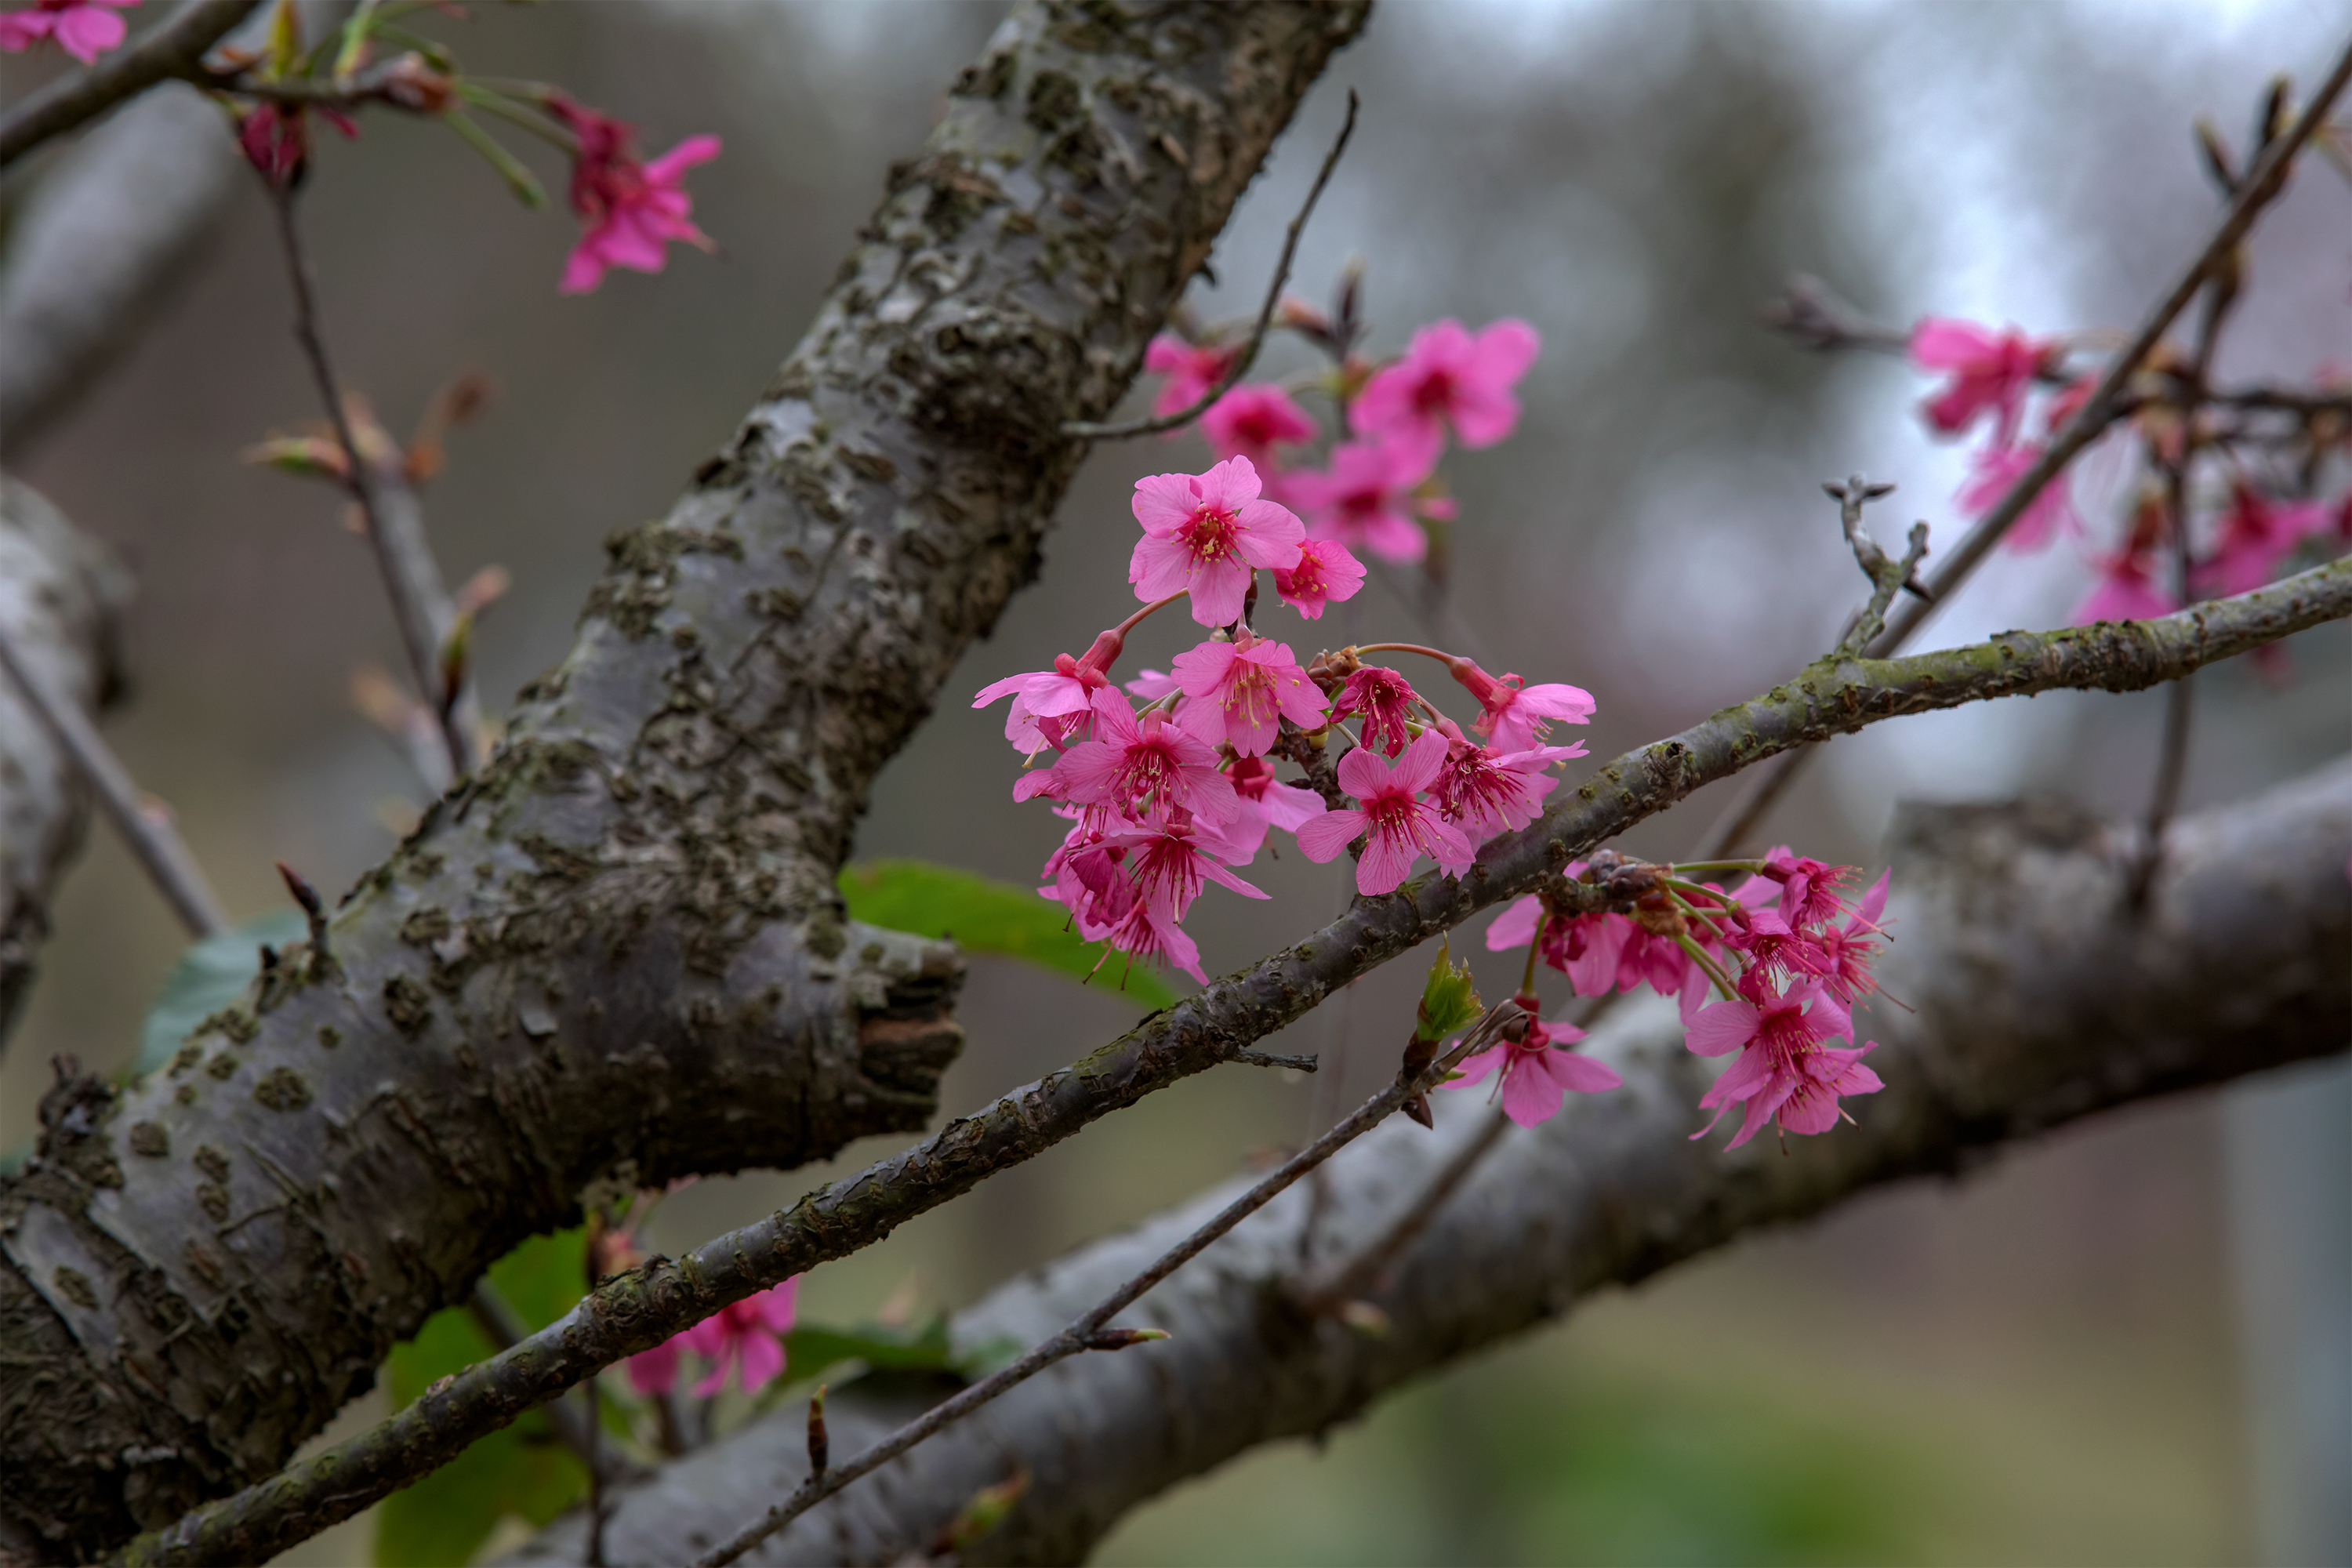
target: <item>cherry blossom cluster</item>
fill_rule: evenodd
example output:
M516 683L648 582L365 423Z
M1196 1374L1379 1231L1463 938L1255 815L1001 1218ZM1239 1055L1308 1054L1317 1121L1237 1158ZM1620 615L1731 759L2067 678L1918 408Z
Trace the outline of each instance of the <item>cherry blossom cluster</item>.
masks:
M1690 1050L1707 1057L1739 1055L1699 1102L1717 1114L1700 1136L1736 1104L1747 1108L1735 1149L1776 1120L1784 1131L1818 1134L1836 1124L1841 1096L1874 1092L1882 1082L1861 1060L1875 1043L1834 1045L1853 1038L1851 1008L1877 987L1872 973L1889 881L1884 873L1855 904L1845 896L1855 871L1796 855L1782 846L1760 859L1697 867L1650 866L1605 852L1567 868L1568 881L1552 894L1528 894L1493 921L1486 936L1490 951L1529 950L1528 976L1538 961L1566 975L1577 994L1593 998L1644 986L1679 1002ZM1503 1044L1466 1059L1452 1089L1472 1085L1498 1069L1501 1104L1514 1121L1528 1126L1559 1112L1565 1093L1617 1087L1612 1069L1566 1050L1583 1032L1565 1022L1531 1025L1525 1041ZM1591 910L1564 894L1590 889L1630 910ZM1748 872L1734 889L1689 879L1705 870ZM1533 1013L1532 986L1518 1003Z
M2151 360L2131 423L2141 455L2139 478L2127 489L2120 541L2101 543L2075 510L2065 474L2046 486L2004 536L2011 549L2033 552L2063 535L2080 542L2096 572L2095 585L2074 613L2077 623L2162 616L2182 607L2182 557L2189 595L2208 598L2244 593L2281 576L2299 555L2338 552L2352 541L2352 485L2329 489L2329 458L2352 456L2352 420L2315 416L2286 441L2257 440L2231 422L2230 410L2183 395L2182 386L2202 379L2187 356L2166 345ZM2085 403L2098 375L2070 372L2066 338L2031 336L2013 326L1996 331L1966 321L1929 317L1916 324L1908 341L1913 364L1948 379L1920 408L1925 422L1939 434L1958 438L1982 425L1988 432L1956 500L1971 518L1989 511L2042 457L2049 440ZM2345 391L2341 372L2322 377L2323 390Z

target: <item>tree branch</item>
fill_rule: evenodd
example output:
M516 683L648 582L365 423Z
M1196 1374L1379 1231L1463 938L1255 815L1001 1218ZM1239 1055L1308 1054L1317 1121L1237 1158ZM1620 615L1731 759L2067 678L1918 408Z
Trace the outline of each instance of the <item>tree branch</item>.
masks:
M103 548L73 529L37 491L0 476L0 637L15 648L44 689L81 713L93 713L115 699L122 685L118 621L131 591L127 576ZM81 843L87 822L87 790L51 730L39 721L14 683L0 678L0 1048L35 976L37 952L49 931L48 903L58 879Z
M195 1510L167 1531L141 1538L123 1553L125 1563L212 1563L266 1556L361 1509L604 1367L659 1342L734 1301L856 1250L1150 1092L1232 1058L1235 1051L1303 1016L1334 990L1541 879L1697 788L1779 752L1890 718L1992 698L2064 689L2138 689L2352 611L2352 560L2318 568L2263 590L2159 620L2007 635L1985 644L1892 660L1823 658L1790 683L1618 760L1525 831L1493 842L1462 879L1424 873L1391 895L1355 900L1347 914L1312 937L1179 1003L1068 1068L1004 1096L982 1115L956 1120L927 1142L803 1197L788 1210L604 1284L555 1324L449 1381L381 1425L232 1498Z
M57 80L0 120L0 168L5 168L42 142L74 129L131 98L170 79L199 76L203 55L226 36L254 8L258 0L188 0L164 22L91 66Z
M1309 1204L1298 1194L1274 1205L1137 1305L1133 1316L1173 1336L1137 1352L1065 1363L798 1522L751 1562L887 1562L925 1550L976 1490L1023 1467L1035 1480L1002 1527L965 1552L968 1562L1077 1562L1129 1509L1261 1443L1324 1431L1413 1377L1756 1229L1805 1218L1891 1180L1979 1168L1992 1152L2105 1109L2344 1049L2352 1030L2352 766L2342 764L2284 790L2177 824L2151 920L2127 907L2134 834L2053 806L1905 807L1895 831L1895 942L1880 967L1917 1012L1874 1006L1864 1019L1886 1089L1851 1104L1860 1125L1725 1154L1717 1139L1693 1142L1698 1094L1717 1066L1689 1054L1670 1006L1628 1007L1580 1047L1624 1073L1623 1089L1570 1100L1562 1116L1511 1137L1399 1259L1374 1298L1389 1322L1377 1338L1286 1306L1314 1271L1370 1245L1493 1119L1472 1095L1444 1096L1435 1137L1392 1123L1334 1161L1310 1258L1300 1255ZM722 1536L805 1473L795 1420L771 1416L611 1499L606 1551L614 1564L661 1563ZM1003 1287L955 1321L957 1343L1034 1342L1229 1197L1231 1185ZM854 1384L830 1393L827 1421L849 1443L909 1415L903 1397ZM509 1562L575 1563L581 1521L572 1515Z
M0 1518L54 1553L92 1555L272 1473L406 1334L525 1235L567 1224L587 1183L805 1162L863 1134L922 1126L959 1032L942 1016L957 978L948 949L845 922L833 882L876 773L911 731L967 647L1036 570L1046 525L1084 451L1060 426L1106 413L1322 64L1364 21L1360 0L1249 5L1049 4L1021 8L957 84L922 155L902 164L799 350L667 518L617 535L571 656L528 689L503 745L331 915L331 957L295 947L247 1000L213 1018L169 1069L58 1127L37 1164L0 1189Z

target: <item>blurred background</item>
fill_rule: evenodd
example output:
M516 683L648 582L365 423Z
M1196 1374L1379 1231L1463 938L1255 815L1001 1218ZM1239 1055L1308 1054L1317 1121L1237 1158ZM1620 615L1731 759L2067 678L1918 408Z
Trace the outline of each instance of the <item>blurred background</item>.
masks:
M1516 439L1446 463L1461 510L1444 610L1377 585L1319 628L1328 639L1426 637L1597 696L1596 763L1767 686L1829 645L1860 586L1819 481L1859 468L1902 486L1891 505L1955 540L1961 452L1926 439L1914 410L1927 384L1892 358L1811 356L1759 326L1758 307L1802 269L1890 323L1938 312L2042 331L2130 328L2195 250L2218 212L2189 131L2207 113L2240 148L2273 72L2314 80L2343 40L2340 7L2311 3L1524 4L1387 0L1285 138L1192 298L1208 319L1249 311L1352 85L1362 125L1303 244L1294 289L1320 299L1360 257L1378 351L1436 317L1528 319L1545 338ZM1948 1184L1893 1190L1580 1308L1570 1322L1465 1363L1318 1444L1265 1450L1141 1510L1097 1553L1103 1563L2305 1563L2352 1550L2340 1447L2332 1492L2289 1481L2348 1412L2342 1318L2295 1331L2347 1273L2347 1076L2342 1065L2098 1120ZM340 368L397 431L455 374L482 371L499 391L425 500L449 580L495 562L515 580L476 638L491 706L562 655L607 532L660 515L790 350L894 161L914 152L1002 8L912 0L709 4L609 0L441 24L469 70L546 79L641 126L645 152L715 131L726 154L692 176L698 218L722 247L571 300L554 293L573 224L524 210L455 137L380 114L354 144L325 137L304 203ZM339 889L384 855L420 802L402 757L351 710L353 668L401 663L368 558L325 489L239 465L239 447L314 419L260 193L240 189L223 233L164 323L19 471L137 569L132 700L110 731L136 778L165 799L238 918L283 902L273 858ZM904 1289L950 1310L1024 1267L1135 1220L1311 1131L1381 1080L1410 979L1402 963L1367 980L1270 1047L1326 1054L1317 1085L1239 1071L1191 1080L805 1282L803 1316L849 1323ZM1015 809L998 714L967 711L969 690L1083 644L1124 612L1133 479L1207 461L1187 437L1100 449L1066 502L1044 572L941 694L940 712L884 775L857 853L919 856L1024 881L1060 837L1042 808ZM1896 800L2052 793L2127 816L2144 807L2161 697L2048 697L1907 721L1841 741L1777 821L1807 853L1873 866ZM167 911L102 830L94 830L0 1078L0 1149L25 1142L53 1051L116 1068L184 941ZM2352 189L2313 162L2261 230L2220 378L2302 381L2352 362ZM2187 807L2246 795L2352 747L2352 639L2334 626L2295 639L2290 680L2233 664L2203 676ZM961 1008L971 1039L942 1106L961 1112L1103 1042L1137 1011L1117 994L982 960ZM1290 857L1252 868L1270 905L1209 892L1191 922L1213 973L1323 922L1343 903L1339 873ZM1999 560L1931 625L1930 643L2063 621L2090 579L2064 548ZM671 1249L773 1208L833 1169L705 1182L667 1205L656 1241ZM1642 828L1629 848L1670 855L1711 820L1720 791ZM2092 461L2075 492L2095 532L2117 529L2114 471ZM362 1521L299 1552L300 1562L363 1561ZM1262 372L1306 370L1305 350L1277 342ZM1154 625L1135 651L1154 665L1179 646ZM11 59L11 97L41 74Z

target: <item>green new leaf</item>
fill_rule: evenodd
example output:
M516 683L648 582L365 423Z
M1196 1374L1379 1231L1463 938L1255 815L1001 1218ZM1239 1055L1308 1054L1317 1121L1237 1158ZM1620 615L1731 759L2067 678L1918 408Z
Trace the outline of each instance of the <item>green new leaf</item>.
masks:
M586 1492L585 1469L536 1412L470 1446L458 1458L385 1500L378 1512L374 1561L384 1568L424 1563L469 1563L505 1514L519 1514L535 1527L543 1526ZM489 1269L490 1281L526 1325L536 1330L557 1319L584 1295L585 1231L580 1228L529 1240ZM394 1405L405 1405L436 1380L491 1356L494 1348L466 1308L457 1306L430 1317L414 1340L394 1349L384 1367L384 1379Z
M280 946L305 937L308 931L300 910L288 908L271 911L223 935L200 941L188 947L172 972L142 1026L142 1047L132 1070L141 1076L163 1067L205 1018L236 1002L258 974L260 945Z
M1148 1010L1172 1005L1178 995L1160 972L1140 965L1122 968L1123 960L1115 953L1106 964L1102 944L1083 942L1070 927L1067 911L1028 889L1002 883L966 872L908 858L856 863L843 869L838 883L851 917L878 926L934 938L951 938L967 951L1016 958L1084 980L1102 964L1097 985L1118 989Z
M1466 962L1457 966L1450 963L1449 943L1443 942L1429 972L1417 1014L1414 1038L1423 1043L1437 1043L1475 1021L1485 1012Z

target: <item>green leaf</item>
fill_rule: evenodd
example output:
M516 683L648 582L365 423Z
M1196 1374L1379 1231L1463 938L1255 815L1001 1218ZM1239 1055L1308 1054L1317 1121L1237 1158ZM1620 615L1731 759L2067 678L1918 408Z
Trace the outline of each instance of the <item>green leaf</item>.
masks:
M1121 968L1125 961L1116 952L1103 963L1103 944L1084 942L1070 927L1066 910L1028 889L1003 883L966 872L908 858L856 863L843 869L838 882L851 916L870 924L934 938L950 937L967 951L1015 958L1085 980L1102 963L1095 984L1118 989L1148 1010L1171 1005L1178 994L1159 971L1143 965Z
M907 1371L962 1371L950 1345L946 1318L942 1313L916 1333L875 1324L845 1330L818 1325L798 1325L785 1336L789 1377L794 1381L812 1379L843 1362L858 1361L871 1370Z
M469 1563L505 1514L519 1514L538 1528L585 1495L586 1475L579 1461L554 1436L542 1415L535 1412L472 1445L457 1459L386 1499L379 1510L374 1560L384 1568ZM491 1268L490 1282L529 1327L541 1328L569 1310L584 1293L585 1231L578 1229L530 1239ZM395 1405L408 1405L436 1381L489 1357L494 1349L467 1310L457 1306L433 1315L412 1341L394 1349L384 1367L384 1381Z
M1467 963L1451 965L1449 944L1444 942L1433 962L1417 1013L1414 1038L1424 1043L1435 1043L1475 1022L1485 1011L1475 989Z
M258 973L260 945L280 946L307 935L306 922L299 910L284 907L244 924L228 933L192 943L173 968L142 1026L142 1045L133 1071L142 1075L164 1066L182 1044L206 1017L236 1002Z

